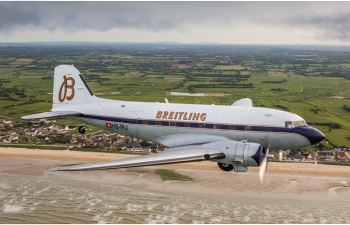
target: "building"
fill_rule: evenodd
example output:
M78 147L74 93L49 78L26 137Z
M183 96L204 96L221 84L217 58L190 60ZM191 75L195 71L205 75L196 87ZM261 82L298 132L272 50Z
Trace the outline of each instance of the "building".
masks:
M160 147L156 149L157 154L159 152L161 152L166 150L166 148L162 148Z
M150 152L151 150L151 148L147 147L142 147L141 151L144 152Z
M7 124L11 124L11 120L10 119L6 119L2 121L4 122L3 123Z

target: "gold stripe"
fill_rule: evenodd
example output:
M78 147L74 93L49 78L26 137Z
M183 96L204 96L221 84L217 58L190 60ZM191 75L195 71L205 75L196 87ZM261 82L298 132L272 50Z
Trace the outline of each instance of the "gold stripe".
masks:
M170 120L156 119L142 118L124 117L120 117L107 115L89 114L84 114L86 115L101 116L117 118L129 119L142 120L162 121L169 122L180 122L193 123L197 123L208 124L208 123L213 124L233 125L244 126L252 126L269 127L286 127L284 126L266 125L246 124L238 124L226 123L222 123L208 122L206 121L202 122L194 120L193 121L191 120Z

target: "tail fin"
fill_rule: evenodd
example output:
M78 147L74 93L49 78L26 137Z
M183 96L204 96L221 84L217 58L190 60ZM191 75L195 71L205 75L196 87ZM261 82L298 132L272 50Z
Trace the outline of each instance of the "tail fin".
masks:
M93 102L94 96L89 88L78 70L72 65L60 65L55 68L54 75L53 101L53 108L59 108L67 104L72 104L76 105L89 103Z
M79 116L84 114L76 110L76 107L69 107L79 105L96 102L96 98L91 91L87 85L83 78L79 72L74 66L66 65L60 65L55 68L54 75L53 100L53 105L51 111L42 113L25 116L21 117L24 119L37 119L54 117L67 116Z

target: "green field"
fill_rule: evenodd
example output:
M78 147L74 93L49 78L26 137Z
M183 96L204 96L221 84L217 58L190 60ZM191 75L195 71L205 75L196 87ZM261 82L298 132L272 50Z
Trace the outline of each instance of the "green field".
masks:
M203 49L199 47L193 47L186 49L169 46L164 50L156 50L152 47L142 46L142 51L137 47L111 47L107 49L100 47L62 47L58 48L54 47L37 47L18 49L15 54L14 49L3 47L0 51L0 115L16 118L29 114L50 111L52 102L53 74L54 67L61 64L74 64L81 73L92 91L99 97L118 100L153 102L164 102L165 97L172 103L229 105L242 98L251 98L255 106L272 108L289 111L298 114L311 124L318 123L337 123L341 125L340 129L330 129L330 125L315 125L319 129L325 133L327 140L334 145L350 147L350 113L343 108L344 104L350 106L350 73L347 65L342 66L338 64L350 63L350 57L343 57L350 51L334 52L330 50L311 50L313 57L301 50L272 48L262 55L260 47L248 48L230 46L210 48L206 49L205 57L201 56ZM169 95L172 91L191 93L205 93L209 96L198 97L178 96ZM57 124L63 124L79 126L84 125L62 118L57 120ZM14 61L18 58L32 58L37 60L29 63L18 63ZM172 68L173 64L184 64L192 67L186 69ZM269 69L285 69L285 71L266 71ZM69 132L73 134L78 132L74 130ZM281 55L281 51L286 53Z

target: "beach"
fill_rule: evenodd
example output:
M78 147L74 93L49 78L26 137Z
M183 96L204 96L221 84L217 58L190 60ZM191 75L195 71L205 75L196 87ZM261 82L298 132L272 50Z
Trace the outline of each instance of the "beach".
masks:
M307 207L311 204L322 208L317 211L311 212L314 223L322 223L313 214L324 208L328 213L332 212L331 207L337 215L343 208L343 204L350 204L350 167L317 164L269 162L266 178L261 185L258 174L258 168L249 168L247 173L224 172L219 169L216 163L210 162L198 162L124 169L85 171L49 171L50 168L72 164L94 162L118 159L129 157L135 157L135 155L106 153L52 150L19 149L15 148L0 148L0 176L12 181L1 185L6 188L1 191L5 193L16 182L28 179L35 184L49 182L46 188L52 191L52 187L78 185L75 189L77 193L81 193L85 190L91 188L97 192L102 184L106 195L115 195L108 192L114 188L120 188L128 193L126 195L135 197L133 201L137 201L140 206L148 202L157 202L153 195L163 195L164 199L175 198L182 202L192 198L194 202L205 201L210 205L222 202L241 204L240 209L247 207L251 204L256 205L267 205L271 208L281 208L285 201L295 204L300 208ZM163 181L154 171L160 168L172 169L183 175L191 177L193 181ZM243 217L237 220L228 210L227 220L217 219L217 223L231 223L235 222L242 223L264 223L260 219L244 221ZM173 218L168 216L166 220L154 220L165 223L189 223L201 221L195 216L190 216L182 222L179 217ZM9 216L8 222L12 222L11 211L16 212L16 206L11 203L2 207L3 216ZM274 220L272 216L270 223L278 222L303 223L302 219L281 218ZM145 223L149 220L155 222L151 219L155 215L152 210L139 219L131 222ZM347 217L341 217L325 220L329 223L336 222L348 223ZM128 202L123 205L115 205L120 211L111 211L119 215L122 211L127 213ZM130 223L122 219L102 219L97 222ZM149 193L151 197L142 197L142 201L136 196L139 191ZM136 173L128 171L134 169L146 171L146 173ZM162 209L171 203L166 201L158 206ZM51 201L56 201L51 198L56 198L55 192L50 195ZM60 220L53 219L50 223L60 223ZM20 214L28 211L17 210ZM202 221L208 224L209 218ZM76 220L61 220L67 222L71 222ZM209 210L218 210L214 206ZM17 204L17 207L27 208ZM186 210L182 209L185 217ZM266 212L260 211L266 216Z

